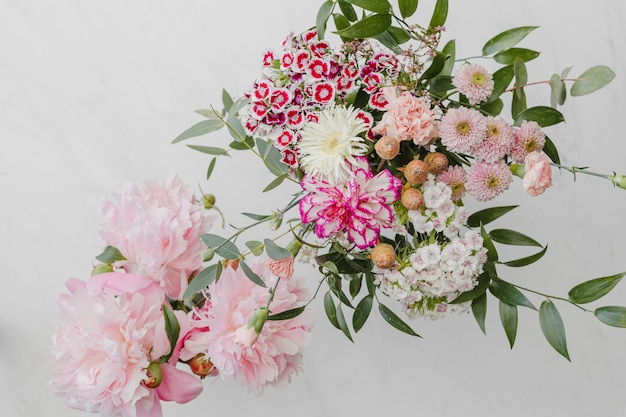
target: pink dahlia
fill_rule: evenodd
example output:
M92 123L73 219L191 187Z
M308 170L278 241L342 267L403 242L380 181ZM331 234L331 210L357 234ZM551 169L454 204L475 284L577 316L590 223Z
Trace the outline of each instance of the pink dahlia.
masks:
M520 127L515 131L514 138L514 143L510 155L513 160L518 163L523 163L527 155L535 151L541 151L545 144L545 135L537 122L533 121L523 121Z
M375 175L371 172L367 159L360 156L352 167L353 174L347 182L341 185L332 186L327 182L310 175L304 177L301 185L308 194L301 200L299 205L301 218L304 223L316 222L316 235L321 238L328 238L342 231L346 231L349 240L359 248L364 249L375 244L379 236L381 228L388 228L392 226L393 214L390 206L399 198L402 184L400 180L392 175L387 169Z
M201 253L206 247L199 236L208 231L213 223L213 219L207 215L202 203L195 199L191 188L184 185L176 175L164 180L146 182L143 189L128 183L122 193L102 202L100 208L103 218L100 235L105 244L117 248L127 260L115 264L130 273L150 278L158 282L170 298L180 298L187 287L187 281L190 275L202 267Z
M59 301L62 323L53 339L52 353L54 358L50 366L53 378L52 383L57 394L64 396L69 407L91 412L98 412L104 416L141 417L158 417L162 416L160 400L184 403L194 399L202 390L202 383L198 378L175 367L175 359L169 363L156 364L162 357L170 352L170 344L165 334L163 313L161 309L166 294L153 280L129 274L114 272L95 276L86 282L71 278L66 284L70 294L61 294ZM162 375L160 383L151 380L151 368L160 368Z
M490 96L493 91L494 83L492 76L484 67L478 64L463 64L455 72L453 79L453 85L457 87L460 93L464 94L472 105L485 101Z
M485 119L486 127L486 134L484 140L470 152L478 159L490 162L495 162L504 158L510 152L514 139L514 131L508 122L501 117L488 117Z
M396 95L395 88L388 87L383 89L386 98L388 102L381 120L372 131L377 134L391 136L400 141L413 140L416 145L427 146L433 139L437 137L437 127L435 118L436 114L427 98L423 97L416 97L408 91Z
M552 171L550 161L544 152L534 151L526 156L525 161L525 174L523 180L523 186L525 191L532 196L537 196L543 193L548 188L552 186Z
M453 152L469 153L484 141L486 134L486 121L484 116L476 110L464 107L450 109L442 118L439 127L439 134L443 145Z
M447 185L452 191L451 199L456 202L462 199L465 194L466 190L465 188L466 178L467 177L465 169L462 166L459 165L455 166L450 166L444 171L437 175L436 180Z
M217 369L221 378L227 379L231 378L244 385L252 392L260 393L267 385L281 386L289 382L293 374L300 372L302 368L302 350L310 338L313 318L306 311L294 318L286 320L269 320L265 322L259 334L254 333L254 328L248 328L248 323L257 310L264 308L269 296L268 289L259 286L250 281L240 267L235 270L231 267L224 269L218 282L211 284L208 290L210 297L210 307L196 312L202 318L191 322L204 331L193 333L187 339L184 352L190 352L189 357L200 348ZM269 309L273 314L303 306L309 299L304 280L294 277L289 280L281 280L276 289ZM266 269L263 261L251 264L252 269L261 276L269 287L276 283L277 278ZM192 348L187 351L188 344Z
M467 180L466 185L467 191L479 201L488 201L494 198L498 195L507 190L512 180L512 175L510 170L505 161L501 160L497 162L491 163L482 161L474 163L469 169L467 173Z

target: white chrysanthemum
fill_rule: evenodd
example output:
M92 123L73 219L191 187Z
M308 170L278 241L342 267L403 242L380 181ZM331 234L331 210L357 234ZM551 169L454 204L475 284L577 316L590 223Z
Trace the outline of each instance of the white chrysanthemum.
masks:
M351 175L351 165L356 162L354 157L364 155L368 148L363 138L357 135L367 130L366 124L358 116L359 111L351 107L331 106L320 113L318 123L312 123L305 126L301 132L301 139L298 145L301 154L300 163L305 172L325 180L331 184L336 184L346 181Z

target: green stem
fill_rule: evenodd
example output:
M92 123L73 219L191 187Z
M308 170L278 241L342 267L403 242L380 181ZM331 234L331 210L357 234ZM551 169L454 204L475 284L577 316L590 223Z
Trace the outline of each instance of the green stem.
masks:
M587 175L599 177L607 179L611 179L611 176L606 174L599 173L587 170L586 168L580 167L570 166L566 166L554 163L551 163L551 165L556 167L560 169L563 169L573 174L575 179L576 174L579 173L585 174Z
M523 287L509 282L506 282L521 290L525 291L545 297L549 299L553 299L563 301L568 303L580 309L585 312L586 312L590 313L594 311L586 309L578 304L571 301L571 300L561 297L549 295L541 292Z
M515 87L505 90L505 92L512 92L516 90L518 88L523 88L529 86L537 85L542 84L550 84L550 80L542 80L544 81L540 81L529 83L523 84L519 86ZM575 78L574 79L564 78L559 79L562 81L570 81L574 82L580 80Z

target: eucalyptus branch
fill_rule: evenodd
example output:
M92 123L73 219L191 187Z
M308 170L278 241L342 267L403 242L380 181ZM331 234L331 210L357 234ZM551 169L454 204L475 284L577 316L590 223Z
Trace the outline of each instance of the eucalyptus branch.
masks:
M523 88L529 86L544 84L550 84L550 80L541 80L543 81L539 81L528 83L522 84L518 86L507 89L505 92L512 92L516 90L518 88ZM579 80L578 78L560 78L560 81L568 81L575 82Z

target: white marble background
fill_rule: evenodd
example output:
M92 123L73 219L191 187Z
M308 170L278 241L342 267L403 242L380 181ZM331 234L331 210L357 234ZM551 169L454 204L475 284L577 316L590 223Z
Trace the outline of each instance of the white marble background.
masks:
M270 179L254 159L221 160L212 181L203 181L209 158L169 141L200 118L192 110L220 104L222 87L237 95L256 77L261 52L279 43L289 29L302 30L313 24L319 2L285 0L241 1L2 0L0 4L0 227L3 297L0 309L0 401L3 416L81 416L51 394L46 367L51 336L57 323L56 298L68 276L88 278L93 257L99 252L97 204L100 198L120 189L124 182L160 178L176 171L185 181L213 192L232 222L242 219L236 213L254 208L256 212L282 207L288 192L261 197L259 191ZM565 304L558 305L566 325L572 364L561 358L544 342L535 312L522 310L517 344L511 352L499 322L496 303L491 300L485 337L470 316L452 317L444 321L411 323L425 339L414 339L393 330L375 314L353 344L327 323L320 302L312 309L317 319L314 337L304 356L306 369L287 389L269 389L260 397L249 396L235 383L206 382L204 394L187 406L165 405L165 415L274 416L403 415L616 416L625 414L626 331L601 325L594 317ZM596 63L611 66L618 75L610 87L592 95L569 100L563 108L568 122L548 131L559 147L565 163L589 166L596 170L626 172L626 149L623 118L626 111L626 5L622 0L529 0L523 1L451 0L446 39L456 38L460 57L478 54L485 40L505 29L525 25L541 25L523 44L543 52L541 57L528 65L531 80L542 80L572 64L574 76ZM504 278L557 295L566 295L568 288L583 280L626 270L624 250L626 191L615 189L605 180L555 173L555 187L538 199L524 196L519 181L497 203L523 205L497 225L520 230L551 246L543 261L521 271L502 269ZM538 85L528 94L530 103L547 104L548 87ZM622 283L605 303L626 305L626 288ZM420 1L421 23L427 23L434 0ZM230 140L222 134L194 142L222 146ZM303 268L299 271L316 283L314 270Z

